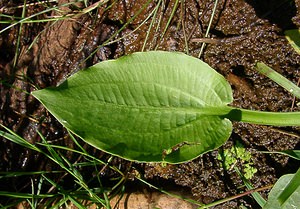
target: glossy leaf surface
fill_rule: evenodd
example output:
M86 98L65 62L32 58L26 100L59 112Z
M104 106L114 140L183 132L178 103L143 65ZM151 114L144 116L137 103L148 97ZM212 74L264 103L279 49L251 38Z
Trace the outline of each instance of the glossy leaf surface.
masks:
M231 88L226 79L201 60L180 53L156 51L157 52L142 52L123 57L116 60L104 61L73 75L58 87L31 92L63 125L88 143L106 152L131 160L146 162L158 162L163 161L173 163L178 163L190 160L204 153L215 149L223 144L230 136L232 129L232 123L223 116L228 113L226 108L228 104L232 102L232 93Z

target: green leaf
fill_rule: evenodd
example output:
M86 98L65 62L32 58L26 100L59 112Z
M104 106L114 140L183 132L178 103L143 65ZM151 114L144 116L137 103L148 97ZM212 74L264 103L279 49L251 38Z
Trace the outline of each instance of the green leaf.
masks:
M290 30L286 30L285 32L286 38L291 45L296 51L299 55L300 53L300 30L298 29L294 29Z
M264 209L295 209L299 208L300 202L300 183L299 178L300 170L298 170L296 174L288 174L281 177L276 183L270 192L268 200L266 204L263 208Z
M298 170L294 175L290 182L287 184L285 188L277 198L281 205L282 205L289 201L289 197L290 199L293 194L296 194L298 201L298 207L300 204L300 169L298 169Z
M180 53L156 51L157 52L140 52L114 60L101 62L89 68L76 73L59 86L32 92L35 97L66 127L88 143L106 152L131 160L146 162L161 162L178 163L191 160L204 153L215 149L223 144L230 136L232 129L232 124L224 115L228 114L227 104L231 103L233 99L230 85L224 78L205 63L198 59Z

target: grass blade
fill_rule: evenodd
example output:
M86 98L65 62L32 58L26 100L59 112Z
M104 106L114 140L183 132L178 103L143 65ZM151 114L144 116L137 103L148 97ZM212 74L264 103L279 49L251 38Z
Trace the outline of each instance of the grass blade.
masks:
M250 194L252 195L252 196L255 200L260 206L261 207L262 207L266 204L266 200L261 196L259 192L254 192ZM235 170L241 178L246 187L250 190L254 190L255 189L249 181L244 176L239 170L238 168L234 167Z
M62 173L62 171L31 171L29 172L0 172L0 179L5 178L17 177L22 176L27 176L38 175L50 173L53 174L58 173Z
M78 201L71 196L68 196L68 198L72 203L74 206L75 206L79 209L85 209L87 208Z
M215 12L218 4L218 0L215 0L214 6L212 12L209 22L204 38L207 38L210 31L210 30L214 16L215 16ZM200 58L202 54L206 44L204 41L201 46L200 51L198 57L199 58Z
M36 150L34 151L42 152L41 150L34 145L30 143L23 138L18 135L14 132L3 125L1 123L0 126L6 130L8 132L2 131L0 129L0 136L5 138L17 144L25 147L29 149Z
M273 152L265 151L261 151L261 153L279 154L283 154L288 156L297 160L300 160L300 150L286 150L282 151L271 151Z
M268 77L279 85L284 88L289 92L295 96L295 97L300 98L300 88L296 85L268 66L264 63L263 62L260 62L256 63L256 69L262 74Z
M175 3L175 4L172 9L171 14L167 22L163 32L162 31L161 42L165 34L168 29L171 22L174 16L178 6L179 2L179 0L176 0Z
M30 198L47 198L56 196L58 195L52 194L42 194L36 195L29 193L22 193L14 192L0 191L0 196L3 196L17 198L25 198L23 199Z
M296 51L299 55L300 53L300 30L298 29L291 29L293 30L288 30L284 32L286 37L286 38L291 45Z

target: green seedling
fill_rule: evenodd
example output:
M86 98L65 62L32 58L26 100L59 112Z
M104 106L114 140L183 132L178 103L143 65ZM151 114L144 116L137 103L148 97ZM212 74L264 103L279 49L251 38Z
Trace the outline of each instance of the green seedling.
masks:
M32 92L32 95L38 99L58 120L65 127L88 143L104 151L126 159L142 162L158 162L179 163L191 160L202 154L220 147L230 137L232 130L232 121L238 121L265 125L286 126L300 126L300 112L268 112L249 110L228 106L233 100L231 87L224 77L218 73L208 65L199 59L180 53L157 51L150 52L141 52L122 57L116 60L104 61L75 74L58 86ZM191 145L181 146L163 158L161 153L187 140Z
M221 161L226 171L227 170L231 170L236 164L240 162L243 166L243 176L247 179L251 179L253 176L257 171L257 170L253 165L252 161L251 160L251 153L245 149L245 147L238 141L237 140L236 144L229 149L225 149L223 152L219 152L218 155L217 159Z

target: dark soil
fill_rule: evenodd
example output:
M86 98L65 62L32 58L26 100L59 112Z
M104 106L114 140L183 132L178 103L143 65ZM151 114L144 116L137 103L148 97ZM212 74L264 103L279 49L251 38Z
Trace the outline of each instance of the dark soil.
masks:
M206 62L227 78L232 85L235 99L232 105L249 109L272 111L300 111L299 107L293 105L293 96L273 82L255 71L254 63L261 60L296 84L299 78L300 57L288 43L284 36L284 30L300 27L300 0L274 0L270 1L248 0L219 0L208 39L203 39L214 7L214 0L188 1L165 1L159 10L151 28L152 17L140 26L153 10L159 1L151 1L148 5L146 0L119 1L109 1L88 14L77 14L70 19L60 20L56 22L23 24L19 48L17 40L20 25L13 27L0 34L0 97L0 122L34 144L40 141L37 131L41 132L52 143L69 147L75 147L74 141L70 140L65 129L31 96L27 93L39 88L57 85L76 71L104 60L111 59L142 50L145 41L145 50L156 50L181 51L194 56L198 56L203 42L207 42L201 57ZM125 173L131 174L137 170L147 180L160 187L167 183L172 187L184 187L198 201L207 203L247 191L241 179L234 170L225 170L217 159L218 151L213 151L185 164L163 166L155 164L142 164L132 163L114 157L110 165L116 165ZM238 139L253 154L253 165L259 170L251 180L255 189L274 183L283 174L295 172L299 166L299 162L278 154L264 154L257 151L270 151L292 149L299 149L299 127L280 128L234 123L234 131L230 139L221 149L231 147ZM60 168L42 155L12 143L4 138L0 138L0 172L17 171L59 170ZM37 184L35 176L23 177L17 178L0 178L0 191L23 192L30 192L32 180ZM22 9L15 6L24 5L21 1L3 0L0 4L0 13L21 17ZM250 195L224 204L214 208L236 208L242 204L250 208L259 208ZM77 2L76 6L62 7L62 12L52 12L37 16L33 19L43 19L51 15L73 14L85 5ZM79 140L88 151L103 160L107 160L110 156L87 145ZM26 17L46 9L43 4L28 5ZM56 179L65 178L65 188L71 188L74 180L61 175L53 175ZM104 169L102 176L104 180L119 175L109 169ZM65 153L71 162L83 161L82 157L72 153ZM173 8L177 8L165 34L163 33L169 19L172 14ZM69 0L59 0L58 3L47 3L48 6L62 5ZM86 174L86 178L91 178L90 171L81 170ZM0 199L1 203L6 204L8 199ZM268 190L261 193L266 198ZM1 30L9 25L1 24ZM97 1L88 1L90 6ZM18 53L15 65L16 48ZM149 37L146 35L150 27ZM239 163L238 168L243 169ZM3 16L0 20L6 20Z

